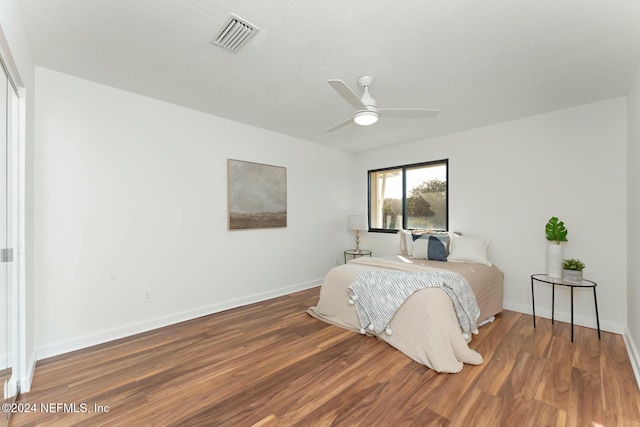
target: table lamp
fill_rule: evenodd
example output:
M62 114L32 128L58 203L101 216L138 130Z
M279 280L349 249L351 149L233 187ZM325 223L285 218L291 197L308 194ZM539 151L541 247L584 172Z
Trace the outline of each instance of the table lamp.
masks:
M351 230L355 230L356 242L356 253L360 253L359 242L359 230L368 230L368 223L367 218L363 215L350 215L348 219L348 228Z

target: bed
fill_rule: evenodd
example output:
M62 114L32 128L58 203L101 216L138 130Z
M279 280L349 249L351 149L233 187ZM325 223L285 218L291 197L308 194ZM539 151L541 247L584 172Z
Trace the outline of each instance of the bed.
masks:
M482 356L467 345L471 338L462 333L451 298L440 288L427 288L416 291L403 303L390 321L391 334L362 329L358 315L350 298L349 286L360 274L373 270L387 270L421 272L437 272L448 271L460 274L468 281L479 306L478 326L484 324L502 311L503 297L503 273L489 262L447 262L414 258L404 255L382 258L361 257L331 269L323 280L317 305L309 308L308 313L315 318L357 333L365 332L368 336L376 336L402 352L415 361L438 372L449 373L461 372L464 363L476 365L483 363Z

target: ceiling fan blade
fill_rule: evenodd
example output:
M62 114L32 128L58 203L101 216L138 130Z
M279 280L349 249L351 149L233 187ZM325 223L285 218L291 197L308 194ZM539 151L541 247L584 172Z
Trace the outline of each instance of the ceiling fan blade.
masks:
M338 79L332 79L327 81L337 93L343 97L346 101L357 109L362 110L367 110L366 106L356 94L342 81Z
M327 133L335 131L352 123L353 123L353 119L351 118L330 129L326 131Z
M432 118L438 115L439 110L435 109L406 108L405 108L378 108L378 112L381 117L409 118Z

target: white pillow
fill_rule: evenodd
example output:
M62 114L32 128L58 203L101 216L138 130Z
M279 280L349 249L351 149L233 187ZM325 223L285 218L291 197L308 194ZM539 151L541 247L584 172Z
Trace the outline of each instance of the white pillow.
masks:
M492 265L487 256L487 249L489 244L489 240L456 235L452 233L451 238L450 253L447 259L449 261L458 261L476 263L492 266Z
M428 246L429 240L424 238L420 238L414 241L413 241L411 246L412 248L411 257L417 259L428 259Z
M408 230L399 229L398 234L400 237L400 255L412 256L412 242L413 244L412 231Z

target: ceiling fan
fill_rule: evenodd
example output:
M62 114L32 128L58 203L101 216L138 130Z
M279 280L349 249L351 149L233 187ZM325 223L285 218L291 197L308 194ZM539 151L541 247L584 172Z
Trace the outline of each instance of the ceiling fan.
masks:
M328 82L338 94L342 96L347 102L356 108L356 110L353 117L338 125L328 130L327 132L333 132L353 122L360 125L365 126L373 124L378 121L378 117L413 118L431 118L436 116L440 110L432 109L410 108L378 108L375 99L372 98L369 92L369 87L374 83L374 76L360 76L357 80L359 86L363 87L363 93L361 97L355 94L342 80L336 79L327 80Z

